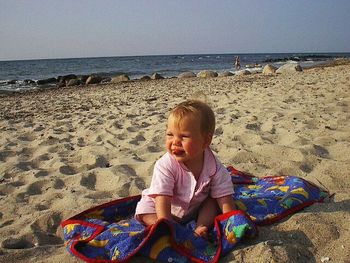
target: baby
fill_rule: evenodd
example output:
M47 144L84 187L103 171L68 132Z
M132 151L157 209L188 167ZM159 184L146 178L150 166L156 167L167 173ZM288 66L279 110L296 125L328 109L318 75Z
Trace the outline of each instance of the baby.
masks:
M155 164L152 180L150 188L146 189L142 192L142 197L136 208L136 218L146 225L151 225L161 218L184 223L196 218L195 234L207 238L208 230L213 226L214 218L218 215L220 210L225 214L235 209L232 195L233 189L231 178L225 167L216 158L209 147L211 143L215 128L215 117L211 108L203 102L195 100L190 100L179 104L171 111L168 119L165 142L167 151Z

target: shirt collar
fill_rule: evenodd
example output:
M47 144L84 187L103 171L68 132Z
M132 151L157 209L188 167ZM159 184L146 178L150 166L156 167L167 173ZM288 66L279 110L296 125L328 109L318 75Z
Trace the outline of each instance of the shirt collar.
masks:
M217 170L217 165L216 158L213 153L211 149L208 147L207 147L204 152L204 162L202 171L200 177L199 177L201 181L211 178L212 176L216 174ZM181 162L178 162L181 167L185 170L189 172L190 172L188 168ZM202 176L204 175L205 177Z

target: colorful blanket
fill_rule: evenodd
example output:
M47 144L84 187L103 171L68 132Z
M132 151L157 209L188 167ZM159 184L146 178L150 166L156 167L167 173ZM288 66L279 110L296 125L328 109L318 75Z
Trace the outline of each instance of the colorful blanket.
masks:
M260 225L272 223L316 202L320 202L328 196L327 192L301 178L293 176L271 176L260 178L238 171L232 167L227 167L231 173L235 191L234 198L238 210L217 216L213 228L210 232L209 239L204 239L195 235L193 231L196 223L192 221L184 225L160 219L154 226L145 227L133 218L136 205L142 196L134 196L113 201L87 210L61 223L64 230L64 238L66 247L69 252L87 262L124 262L136 255L141 255L164 262L217 262L219 258L230 252L244 237L251 237L257 234L256 225Z

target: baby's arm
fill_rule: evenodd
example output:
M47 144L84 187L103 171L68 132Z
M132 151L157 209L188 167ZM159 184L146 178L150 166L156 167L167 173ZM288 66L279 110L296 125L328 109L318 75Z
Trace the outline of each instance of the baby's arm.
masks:
M222 213L226 213L232 211L236 209L233 199L232 195L229 195L225 196L218 198L217 199L218 204L222 212Z
M168 220L172 220L171 209L171 203L172 197L170 196L163 195L159 195L155 197L155 206L157 218L158 220L163 218Z

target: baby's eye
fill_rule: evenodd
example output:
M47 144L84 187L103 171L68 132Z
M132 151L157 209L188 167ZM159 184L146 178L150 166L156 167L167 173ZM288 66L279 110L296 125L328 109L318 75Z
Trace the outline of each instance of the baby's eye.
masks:
M170 137L174 135L171 133L166 133L166 136Z

